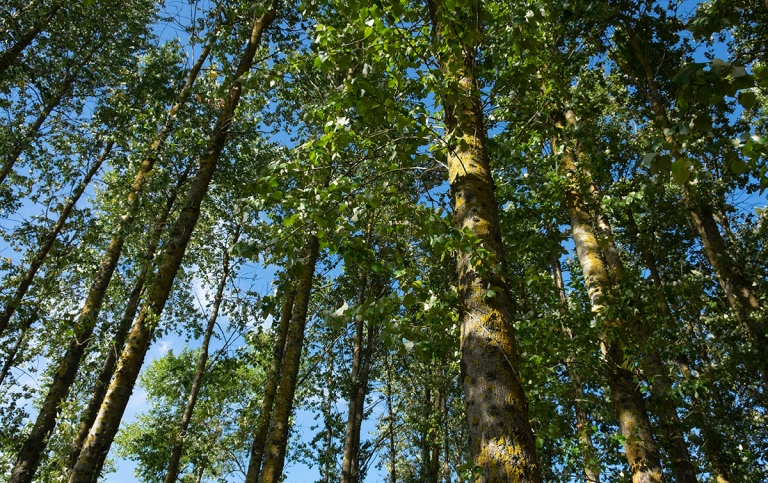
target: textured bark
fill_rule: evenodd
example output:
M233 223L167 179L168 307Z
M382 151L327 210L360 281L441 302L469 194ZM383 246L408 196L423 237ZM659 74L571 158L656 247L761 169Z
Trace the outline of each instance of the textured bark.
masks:
M21 280L12 298L6 305L0 317L0 338L7 327L11 318L27 293L37 272L43 265L47 256L65 225L72 211L93 178L98 172L103 164L110 154L114 144L113 141L108 141L101 154L95 161L80 183L76 186L71 196L61 208L57 221L43 239L28 268Z
M366 341L365 334L366 325L363 317L358 317L355 321L355 332L353 343L352 365L350 376L351 385L348 403L348 413L342 461L341 483L351 483L359 481L359 465L361 429L364 413L364 404L368 388L368 379L374 340L374 328L372 323L368 323L368 335ZM369 277L364 274L360 283L358 295L358 304L364 305L368 296L369 286ZM368 249L370 244L373 223L369 223L368 232Z
M498 210L487 149L487 135L477 79L474 75L474 56L478 45L463 45L465 37L477 39L478 35L462 35L458 32L476 34L481 26L456 22L454 12L447 13L442 2L427 0L432 23L438 60L446 80L451 86L452 96L441 96L447 131L454 136L447 153L450 189L454 211L454 227L460 231L467 231L478 238L490 256L479 264L477 252L458 251L456 262L458 271L458 298L461 329L461 364L469 431L469 445L474 464L482 468L484 474L476 480L481 483L503 481L518 483L541 482L541 477L534 438L528 418L528 404L521 382L513 322L513 305L507 281L507 269L499 226ZM458 8L470 23L480 18L477 2L460 2ZM462 45L463 58L456 58L456 49L451 44ZM487 296L492 286L495 295Z
M52 20L65 3L62 1L55 1L43 15L39 18L16 40L14 44L0 55L0 80L6 72L18 59L22 53L44 29Z
M156 327L172 288L175 277L200 214L200 207L214 174L219 157L225 145L234 114L241 96L243 76L250 70L264 30L274 21L276 13L274 4L253 23L248 42L237 69L231 81L226 98L195 176L191 184L183 207L171 229L168 240L159 258L157 273L147 292L147 300L136 318L110 387L69 479L70 483L90 483L98 466L98 461L107 454L117 431Z
M573 358L570 353L565 363L567 373L571 383L571 392L573 396L574 409L576 420L576 431L579 443L586 483L600 483L600 469L599 462L591 436L591 423L586 410L581 402L585 399L582 383L579 374L574 371L571 362ZM560 300L562 315L564 316L568 306L567 297L559 257L552 256L553 279L558 290L558 296ZM564 328L567 336L572 337L570 329Z
M438 428L431 425L429 433L430 455L427 479L427 483L438 483L440 472L440 447L438 443ZM433 414L441 415L442 393L439 388L437 388L432 403Z
M292 316L296 292L292 289L286 295L281 312L281 317L277 329L273 349L272 360L267 377L253 441L245 483L257 483L258 481L272 415L272 411L280 377L288 330Z
M191 421L206 369L209 353L209 346L223 299L225 289L230 273L230 256L228 246L224 251L221 277L216 292L203 337L194 377L187 401L172 450L164 483L175 483L178 477L180 463L186 434ZM237 243L240 232L239 226L236 230L232 245Z
M68 349L55 374L51 386L41 407L32 430L22 446L8 483L26 483L31 482L47 442L48 437L54 429L62 402L64 401L75 378L81 357L92 335L94 324L85 323L76 327L76 336L70 340ZM37 271L43 263L76 203L111 151L113 144L111 140L76 189L72 197L62 208L59 219L49 233L29 267L17 290L13 301L7 306L3 316L6 322L13 312L13 308L19 303L29 287Z
M289 430L289 419L292 412L294 398L301 358L309 303L316 264L319 253L319 241L315 235L311 235L307 242L304 267L297 286L293 311L288 331L281 375L272 418L271 426L265 448L263 465L259 477L259 483L278 483L282 477Z
M112 377L114 373L118 358L124 347L129 330L138 310L146 285L146 279L157 249L160 240L166 228L166 224L179 193L181 186L187 181L187 175L182 175L171 195L167 200L164 209L157 218L153 231L149 237L148 250L144 257L142 268L136 278L106 357L87 404L81 413L77 434L71 444L68 470L71 470L74 466L90 429L94 422Z
M588 212L583 198L576 155L573 149L567 147L563 160L564 168L569 180L565 195L565 202L570 221L573 239L584 277L593 311L599 319L602 327L602 341L606 361L608 382L611 390L611 397L624 441L625 453L631 469L633 483L657 483L663 481L660 459L653 435L644 400L632 373L625 367L624 352L620 341L611 333L622 327L624 321L603 316L608 292L612 285L608 266L605 261L594 229L592 215Z

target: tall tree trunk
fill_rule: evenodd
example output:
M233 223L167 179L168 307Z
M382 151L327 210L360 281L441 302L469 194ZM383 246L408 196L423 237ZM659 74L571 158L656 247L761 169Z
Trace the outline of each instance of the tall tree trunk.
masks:
M33 321L31 319L28 323L24 323L22 328L17 335L16 341L11 349L7 354L6 359L0 372L0 386L1 388L11 369L15 363L17 355L23 345L30 328Z
M52 20L65 3L60 0L56 0L43 15L39 18L16 40L14 44L0 55L0 79L2 79L5 73L16 61L21 54L43 30Z
M289 420L292 410L301 358L309 303L316 264L319 253L319 241L316 235L311 235L306 243L305 265L297 285L294 308L287 336L282 370L270 429L265 448L263 465L259 477L259 483L278 483L282 477L289 430Z
M535 441L528 418L528 404L522 385L513 322L513 305L507 281L507 269L499 226L498 210L487 148L487 137L478 82L474 74L475 53L479 45L465 45L465 38L479 39L480 25L459 24L441 1L426 0L431 18L437 57L446 80L451 86L452 96L442 96L446 128L454 140L448 148L447 157L450 190L454 209L454 227L460 232L466 230L480 240L488 256L478 268L477 253L458 252L457 257L459 310L461 327L461 362L469 435L469 445L474 464L484 470L477 482L507 481L517 483L541 482L541 472L537 458ZM474 23L483 16L477 10L479 2L460 2L458 8L465 11L463 17ZM453 44L462 45L463 58L458 58ZM487 296L490 287L496 295Z
M325 381L326 386L324 390L323 414L326 434L325 435L325 451L323 457L323 462L321 471L322 475L322 481L325 483L332 483L334 476L334 472L336 465L336 454L333 447L334 435L333 426L333 407L335 400L334 382L335 360L335 355L333 350L327 350L327 369ZM334 340L334 330L330 329L330 339Z
M274 342L272 360L267 376L259 414L254 435L245 483L257 483L258 481L268 433L272 417L272 411L282 370L283 358L288 331L292 316L296 291L292 287L286 294L281 311L281 315Z
M661 430L661 441L669 456L675 481L679 483L697 483L696 470L691 461L690 455L683 431L682 423L678 415L675 402L672 398L672 383L658 348L648 346L648 341L652 334L646 332L641 322L630 318L629 322L640 343L644 346L644 352L643 362L647 373L645 377L651 386L650 407L653 413L658 417ZM598 236L607 264L615 275L615 280L620 286L626 278L626 270L621 260L615 243L611 226L607 217L600 211L597 215ZM670 310L667 305L666 311Z
M136 278L106 357L87 404L81 413L77 433L70 447L69 470L74 467L85 440L94 422L115 370L118 358L124 347L127 336L137 312L146 286L146 279L168 219L174 206L181 188L187 179L187 175L183 174L178 181L177 185L167 200L164 209L157 218L153 231L149 237L148 247L140 272Z
M0 338L8 325L11 318L27 293L37 272L43 265L47 256L65 225L76 204L111 152L115 142L110 140L106 144L101 154L94 162L89 170L60 210L58 220L49 230L32 259L13 296L7 303L0 317Z
M684 202L690 212L691 218L701 240L705 255L711 264L723 287L730 305L756 345L760 353L768 353L768 329L763 319L758 317L761 307L752 289L752 284L730 257L723 237L720 232L710 203L701 196L695 196L688 184L683 186ZM673 126L669 118L651 66L639 42L636 33L627 20L621 22L626 32L628 41L639 62L644 74L646 85L645 91L661 132L669 132ZM667 141L674 147L673 154L677 157L682 156L683 148L672 135L664 134ZM760 366L764 381L768 384L768 365L764 360Z
M386 393L387 415L387 432L389 447L389 463L390 467L389 478L389 483L397 483L397 475L396 466L397 454L394 415L392 378L392 362L389 357L388 350L385 355L386 375Z
M364 413L364 404L367 391L370 360L372 354L374 326L369 321L367 343L365 336L365 321L362 316L355 319L355 332L353 343L352 365L350 376L351 385L348 403L348 414L345 435L342 463L341 483L351 483L359 481L359 466L361 429ZM369 288L369 277L363 273L358 293L358 303L361 307L366 305ZM370 250L373 221L368 226L367 245Z
M118 428L156 327L172 288L175 277L200 214L200 207L214 174L219 157L225 145L234 114L241 96L243 78L251 68L264 31L276 18L276 1L253 23L248 42L237 69L232 78L227 95L195 177L190 186L185 203L173 226L158 262L158 271L148 291L147 300L138 315L112 381L96 419L69 479L70 483L91 483L98 461L107 454Z
M87 68L92 57L100 50L105 41L101 41L98 45L94 46L78 64L76 68L72 70L68 70L61 82L53 93L48 97L44 101L43 109L38 115L33 123L27 127L18 142L17 141L8 153L5 161L0 170L0 186L4 183L7 177L23 152L32 142L49 116L61 103L69 94L82 69Z
M565 362L566 370L571 383L571 391L573 398L574 409L576 420L576 431L579 443L585 479L586 483L600 483L600 466L591 435L591 423L586 410L581 402L585 399L582 383L579 374L574 371L571 363L573 356L569 354ZM561 308L561 313L564 317L568 309L567 297L559 258L555 254L552 258L553 279L558 290ZM571 330L564 326L567 337L572 338Z
M21 449L9 483L31 482L43 452L47 446L48 438L55 428L61 404L65 401L70 389L76 378L82 358L92 338L97 315L97 313L90 316L81 316L75 328L75 334L70 341L67 350L56 371L51 385L39 413L34 427ZM160 215L160 220L156 229L157 238L150 243L155 246L161 233L162 227L175 199L175 194L167 205L164 213ZM83 311L88 308L88 299ZM124 319L121 324L126 324ZM131 297L129 304L133 301Z
M194 410L202 384L207 365L210 340L212 336L222 302L226 286L230 273L230 260L229 247L225 247L223 261L222 272L204 334L195 373L177 435L173 446L166 476L165 483L175 483L178 477L180 462L184 445L184 441ZM237 227L233 238L232 245L237 243L240 233L240 227Z
M429 438L430 450L431 454L429 460L428 483L438 483L440 474L440 447L438 443L438 430L441 413L442 399L442 393L439 387L436 388L432 406L433 414L438 417L429 418L433 421L438 420L438 425L436 426L433 424L430 425Z
M648 369L651 373L651 398L652 410L658 416L664 442L672 464L673 473L676 483L697 483L696 468L692 462L682 430L683 425L677 413L675 404L670 395L672 391L672 383L658 351L651 348L648 352L646 363ZM662 281L655 258L642 241L642 237L632 212L627 212L629 230L634 231L638 250L645 261L657 294L657 300L661 315L668 323L675 324L669 304L663 293Z
M573 239L578 257L583 273L593 311L599 319L602 327L601 341L606 360L608 382L621 433L624 438L624 447L631 470L633 483L660 483L663 479L660 460L643 397L634 379L632 372L625 367L624 352L621 342L610 333L622 328L622 321L601 315L605 308L607 293L612 285L608 267L604 260L602 251L593 227L593 218L587 210L579 180L576 155L573 149L567 147L563 158L564 168L569 180L565 195L565 202L570 221ZM562 125L567 124L563 118Z

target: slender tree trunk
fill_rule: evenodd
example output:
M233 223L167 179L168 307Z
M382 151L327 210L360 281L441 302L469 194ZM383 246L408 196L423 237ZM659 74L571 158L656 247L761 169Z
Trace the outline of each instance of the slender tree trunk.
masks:
M159 243L181 188L188 178L186 172L179 179L175 188L167 200L164 208L156 220L153 231L149 238L148 247L140 272L136 278L106 357L87 404L81 413L77 434L70 447L69 471L74 467L85 440L94 422L113 375L120 354L124 347L127 336L137 312L146 286L146 279Z
M278 483L282 477L289 430L289 420L293 407L293 403L302 353L305 329L316 262L319 254L319 241L316 235L310 235L306 245L305 265L296 290L294 310L292 316L287 336L282 370L270 429L265 448L263 465L259 477L259 483Z
M110 139L106 144L100 156L96 159L91 167L60 211L57 222L51 228L43 239L28 268L21 280L12 298L7 303L0 317L0 337L9 324L11 318L27 293L37 272L43 265L47 256L65 225L76 204L111 152L114 144Z
M292 288L286 295L283 304L280 321L277 327L273 349L272 360L267 376L260 410L253 441L245 483L257 483L258 481L268 433L272 417L272 411L282 370L283 359L288 331L292 315L296 291Z
M90 483L94 475L97 461L107 454L118 428L156 327L172 288L175 277L200 214L200 207L214 174L219 157L225 145L234 114L241 96L243 77L251 68L264 31L277 17L274 2L253 24L248 43L228 89L228 93L195 177L190 186L185 203L170 232L168 240L158 262L158 271L147 293L147 300L139 313L133 326L113 379L100 410L69 479L70 483Z
M0 79L2 79L5 73L16 61L21 54L45 28L51 21L65 3L62 1L56 1L51 6L43 15L34 22L32 26L17 39L14 44L0 55Z
M608 381L611 392L611 396L618 419L621 433L624 438L624 448L632 473L633 483L658 483L663 481L660 459L643 398L635 381L632 372L625 367L624 352L620 341L610 334L623 326L622 321L602 316L606 303L607 292L612 285L608 267L606 263L593 227L593 218L587 210L582 194L582 190L578 181L576 155L573 149L566 149L563 161L569 181L565 194L566 209L569 215L573 239L578 257L584 276L593 311L599 317L602 328L602 343L606 360Z
M763 320L758 317L761 307L752 289L752 284L730 257L714 216L712 206L700 196L695 197L687 183L683 188L685 204L690 211L691 218L702 242L705 254L723 286L729 303L739 319L744 325L761 353L768 353L768 331ZM622 21L629 43L637 58L645 76L646 88L645 90L660 129L664 131L672 128L653 70L639 43L635 32L628 21ZM674 153L677 158L682 155L683 149L672 135L665 135L666 139L674 148ZM764 381L768 382L768 365L764 361L760 367Z
M460 251L457 255L459 313L461 326L461 362L469 435L469 445L474 464L482 468L484 474L477 479L481 483L503 481L518 483L537 483L541 481L541 472L537 458L535 441L528 418L528 404L522 385L513 322L513 305L507 281L507 269L499 225L498 209L487 148L487 137L478 83L474 75L474 56L478 45L463 45L466 37L476 39L481 36L465 34L479 32L480 25L458 25L442 1L427 0L439 62L446 79L452 87L452 96L442 96L446 128L455 141L448 148L447 157L450 190L454 209L454 227L461 232L466 230L480 240L488 256L478 271L477 254ZM465 17L473 22L482 17L475 2L460 2L459 8L468 10ZM463 58L456 58L456 49L448 46L455 43L462 46ZM487 296L490 287L496 295Z
M430 450L431 454L429 460L428 483L438 483L440 474L440 447L438 443L438 427L433 424L430 426L429 437ZM441 415L442 393L438 387L435 391L435 396L433 400L432 407L434 415ZM437 420L439 423L439 416Z
M38 115L33 123L27 127L20 139L11 149L8 153L5 161L0 170L0 186L4 183L7 177L23 152L32 142L44 123L50 115L61 103L69 94L82 69L87 68L90 61L94 54L100 50L104 42L102 41L91 50L79 63L78 67L73 70L68 70L58 87L46 100L42 110Z
M350 378L351 385L348 403L348 415L345 436L342 463L341 483L352 483L358 481L360 442L360 431L363 417L364 401L367 390L367 374L363 374L364 370L363 366L367 364L365 358L370 352L370 347L364 347L364 341L365 323L363 317L358 317L355 321L355 332L353 344L352 364ZM368 287L368 277L364 274L361 280L358 297L358 303L362 306L366 303ZM370 241L370 223L368 237ZM369 327L369 332L373 329Z
M323 458L323 483L331 483L334 475L336 457L333 446L334 435L333 432L333 413L332 413L335 394L333 389L334 385L335 357L333 350L327 350L327 357L328 367L326 375L326 387L324 391L325 400L323 406L323 411L326 435L325 448L325 452ZM334 332L331 328L330 335L330 339L334 340Z
M397 475L396 466L397 454L394 415L393 399L392 378L392 362L389 358L389 352L386 352L385 360L386 370L386 394L387 414L389 453L389 464L390 468L389 477L389 483L397 483Z
M670 396L672 389L671 381L658 351L651 349L647 360L647 366L653 377L651 384L651 398L652 408L658 416L663 436L672 464L675 481L679 483L697 483L696 468L693 464L682 431L682 423L675 409L675 405ZM643 242L632 212L628 210L628 227L635 233L637 247L642 257L645 261L658 296L657 299L661 314L669 323L675 324L669 304L663 293L662 281L655 258Z
M22 446L8 483L31 482L43 451L47 444L47 439L55 427L61 403L65 400L76 375L80 359L92 334L93 324L85 325L77 331L75 337L71 339L69 347L54 376L53 381L30 434ZM36 272L40 267L65 223L75 204L107 157L113 146L112 142L108 142L102 154L91 168L75 191L72 197L62 209L59 219L46 238L35 257L18 288L13 301L8 307L15 307L30 286ZM7 308L4 314L9 316L14 312Z
M571 362L574 357L570 353L565 362L566 370L571 383L571 390L573 397L574 409L576 420L576 430L579 443L586 483L600 483L600 466L591 435L591 423L586 410L581 402L585 399L582 382L579 374L574 371ZM557 288L561 306L561 312L564 317L568 307L568 305L559 257L552 256L553 279ZM565 327L566 335L572 338L571 330Z
M208 319L201 346L195 373L176 439L172 449L168 470L165 479L165 483L175 483L178 477L180 462L184 445L184 440L190 423L202 384L207 365L210 340L214 330L230 273L230 262L229 247L225 247L222 274L217 289L210 315ZM236 244L240 234L240 228L237 227L232 244Z
M29 331L32 322L30 319L29 323L25 323L21 330L18 334L15 343L7 355L6 359L0 372L0 386L1 388L6 378L16 361L16 357L24 342Z

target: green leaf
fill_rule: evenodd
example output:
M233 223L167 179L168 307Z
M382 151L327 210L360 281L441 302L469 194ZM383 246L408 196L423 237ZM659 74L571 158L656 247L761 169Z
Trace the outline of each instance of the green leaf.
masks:
M756 101L757 97L755 93L750 91L743 91L739 93L738 101L741 106L745 109L749 110L753 107Z
M730 167L732 171L736 174L742 174L746 173L749 169L748 164L744 160L736 158L738 159L733 160Z

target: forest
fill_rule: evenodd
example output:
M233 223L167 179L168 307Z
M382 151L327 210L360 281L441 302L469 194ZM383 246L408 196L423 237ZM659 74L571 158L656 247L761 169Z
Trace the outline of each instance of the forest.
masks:
M768 0L1 0L0 5L0 482L443 483L756 483L768 481L768 79Z

